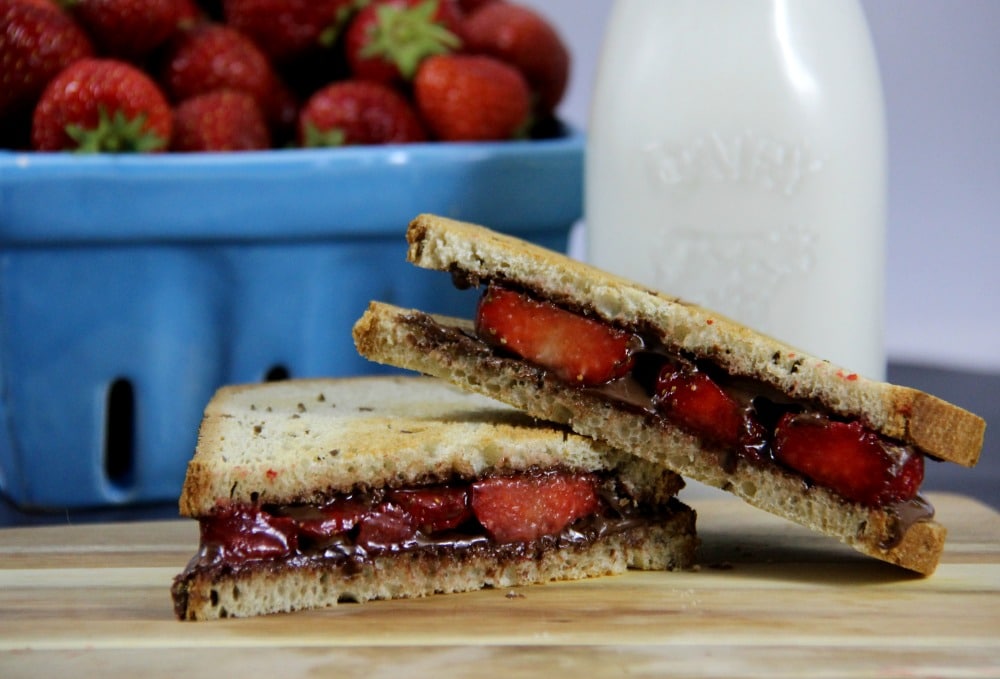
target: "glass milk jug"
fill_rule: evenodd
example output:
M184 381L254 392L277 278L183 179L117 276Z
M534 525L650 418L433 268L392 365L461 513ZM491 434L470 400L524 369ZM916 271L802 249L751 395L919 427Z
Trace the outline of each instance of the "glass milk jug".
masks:
M877 63L863 11L854 0L616 0L612 10L599 65L590 115L585 166L586 258L598 266L714 310L850 370L881 380L885 375L883 335L886 163L884 111Z

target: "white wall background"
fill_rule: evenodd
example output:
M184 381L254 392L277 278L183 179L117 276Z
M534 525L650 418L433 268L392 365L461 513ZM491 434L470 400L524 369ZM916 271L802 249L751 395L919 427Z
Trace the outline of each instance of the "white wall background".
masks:
M889 172L886 343L889 359L1000 373L1000 0L862 0L878 55L884 90L889 140ZM573 74L561 111L564 120L586 129L590 97L604 28L613 0L519 0L546 15L556 26L573 53Z

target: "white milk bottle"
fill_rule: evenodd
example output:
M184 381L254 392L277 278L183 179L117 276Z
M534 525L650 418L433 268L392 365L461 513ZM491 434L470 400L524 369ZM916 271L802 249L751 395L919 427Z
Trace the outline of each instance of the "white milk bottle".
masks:
M596 265L673 295L705 306L858 373L882 380L886 374L883 338L886 147L883 102L877 63L863 11L855 0L615 0L605 38L590 112L585 169L586 258Z

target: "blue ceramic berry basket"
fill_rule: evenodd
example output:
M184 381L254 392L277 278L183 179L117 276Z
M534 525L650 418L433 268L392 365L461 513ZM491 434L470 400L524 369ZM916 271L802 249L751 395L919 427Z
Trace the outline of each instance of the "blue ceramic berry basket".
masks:
M384 371L356 354L350 328L372 298L461 316L470 314L474 301L454 289L447 277L406 264L405 226L418 212L431 212L481 223L557 250L565 250L571 228L582 214L583 135L569 131L553 139L492 144L440 144L249 153L86 157L63 154L0 153L0 490L21 507L49 508L121 505L177 499L205 404L219 385L285 377L356 375Z

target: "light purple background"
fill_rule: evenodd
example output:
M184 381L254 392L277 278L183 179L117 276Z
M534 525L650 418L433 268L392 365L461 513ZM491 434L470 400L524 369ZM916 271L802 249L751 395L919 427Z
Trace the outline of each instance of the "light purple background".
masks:
M886 340L888 359L1000 373L1000 0L862 0L877 51L884 90L889 140L889 172ZM591 94L603 31L613 0L519 0L549 17L571 49L574 66L570 86L560 111L566 121L586 129Z

